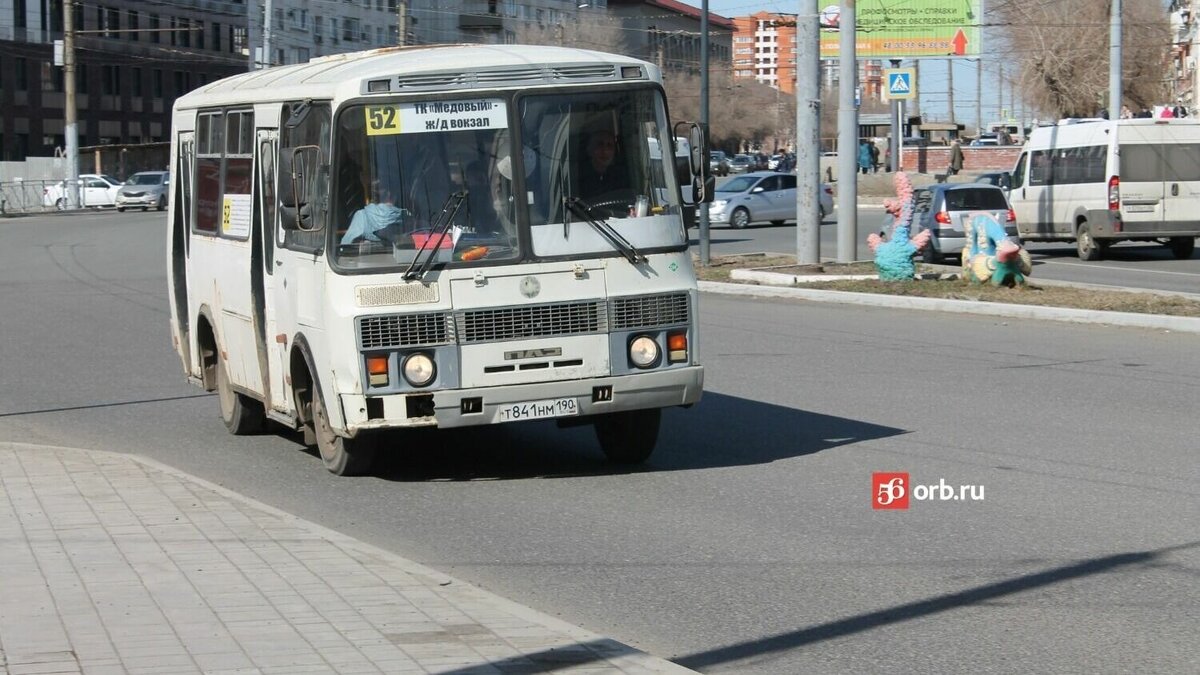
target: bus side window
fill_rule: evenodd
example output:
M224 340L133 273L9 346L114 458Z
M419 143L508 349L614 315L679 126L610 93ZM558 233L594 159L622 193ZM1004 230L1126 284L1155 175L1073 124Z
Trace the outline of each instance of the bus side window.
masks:
M1028 154L1023 152L1019 158L1017 163L1011 174L1010 185L1010 189L1016 189L1024 186L1024 181L1025 167L1027 162Z

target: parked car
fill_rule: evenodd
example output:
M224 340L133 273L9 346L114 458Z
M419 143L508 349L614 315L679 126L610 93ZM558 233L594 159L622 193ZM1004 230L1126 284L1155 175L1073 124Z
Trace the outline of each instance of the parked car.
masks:
M981 174L975 178L975 182L996 186L1004 190L1006 197L1008 197L1012 182L1011 173L1007 171L1002 171L998 172L992 172Z
M1011 207L1003 189L996 186L977 183L946 183L917 188L914 192L913 234L925 230L931 230L933 235L923 254L925 262L940 262L945 256L960 255L966 243L965 232L967 219L982 211L991 214L1005 227L1006 233L1014 242L1020 243L1015 212Z
M167 190L169 183L169 173L164 171L149 171L134 174L119 189L116 196L115 203L117 210L123 212L126 208L139 207L144 211L154 207L161 211L166 208L167 200Z
M92 207L113 206L121 183L111 176L96 174L81 174L79 178L80 182L80 205L84 207ZM52 206L60 210L66 209L68 202L66 180L62 180L46 187L43 191L43 206Z
M717 176L725 176L729 174L730 167L728 157L725 152L717 150L718 151L710 151L710 174Z
M749 155L739 154L734 156L730 162L729 174L747 173L753 171L754 161Z
M743 228L754 222L769 222L775 225L780 225L789 220L795 220L797 211L797 175L772 172L754 172L734 177L717 186L714 200L709 206L710 224L727 224L736 229ZM833 199L832 188L827 184L821 184L818 193L819 212L822 220L833 211Z
M1011 136L1005 132L986 132L980 134L976 139L971 142L971 147L998 146L1005 146L1013 144Z

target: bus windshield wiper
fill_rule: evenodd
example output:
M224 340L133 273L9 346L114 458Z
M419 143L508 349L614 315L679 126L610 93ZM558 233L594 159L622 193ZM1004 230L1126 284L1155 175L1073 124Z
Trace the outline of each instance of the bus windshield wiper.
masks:
M563 201L569 212L573 212L580 216L588 223L632 264L636 264L647 260L643 254L609 224L605 220L596 218L593 211L593 207L580 197L566 196ZM564 231L567 226L564 222Z
M453 222L468 193L465 189L449 193L443 204L442 210L431 226L429 235L419 249L410 265L403 275L404 280L422 279L429 269ZM422 259L422 254L428 251L427 255Z

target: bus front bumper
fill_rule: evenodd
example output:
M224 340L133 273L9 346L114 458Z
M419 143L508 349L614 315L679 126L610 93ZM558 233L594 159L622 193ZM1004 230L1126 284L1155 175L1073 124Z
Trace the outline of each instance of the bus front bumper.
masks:
M549 418L570 419L631 410L692 405L700 400L703 384L703 366L690 366L626 375L575 380L432 392L425 394L397 394L378 396L343 394L340 398L348 436L367 430L428 426L450 428Z

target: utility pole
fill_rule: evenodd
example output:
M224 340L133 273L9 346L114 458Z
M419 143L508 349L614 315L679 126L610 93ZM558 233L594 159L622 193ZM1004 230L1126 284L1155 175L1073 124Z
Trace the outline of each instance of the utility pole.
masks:
M1110 15L1110 58L1109 81L1109 103L1108 107L1110 119L1118 119L1120 115L1123 89L1122 74L1122 0L1112 0Z
M268 68L273 65L272 49L273 37L273 15L272 0L265 0L263 30L263 45L262 52L261 67Z
M983 60L981 56L977 61L976 78L975 124L976 128L976 138L983 131L982 126L982 88Z
M845 263L853 262L857 256L857 186L858 112L855 102L855 91L857 83L856 22L855 0L842 0L839 21L840 82L839 90L838 133L838 261Z
M797 263L802 264L814 264L820 262L820 222L818 192L820 188L820 147L819 140L820 118L820 78L818 0L801 0L796 22L796 103L795 166L798 188L797 193Z
M408 27L408 0L399 0L398 5L398 46L406 46Z
M902 99L890 98L889 102L892 133L889 144L891 160L889 169L894 172L901 170L901 159L903 132L903 123L901 119ZM901 59L890 59L892 68L899 68L901 64Z
M913 64L914 72L913 77L914 84L917 88L916 94L911 100L911 108L907 115L911 117L918 117L921 115L920 106L920 98L921 88L918 83L920 82L920 69L921 59L914 59Z
M948 59L948 88L949 120L952 125L956 124L954 90L954 71L955 59Z
M255 18L258 10L258 0L247 0L247 15L246 38L246 44L248 55L248 70L253 71L258 69L258 58L255 46L255 37L257 34L256 22Z
M702 0L701 6L700 37L701 60L700 107L700 121L707 143L709 128L709 67L710 63L709 46L709 0ZM702 266L707 267L710 263L710 240L709 236L710 222L708 204L696 204L699 215L700 261ZM703 161L708 162L709 158L704 156ZM709 175L705 172L701 175Z
M79 207L79 156L76 99L76 67L74 11L74 0L64 0L63 5L64 15L63 19L64 35L63 47L64 103L64 131L67 163L66 172L66 192L67 208L74 209Z

